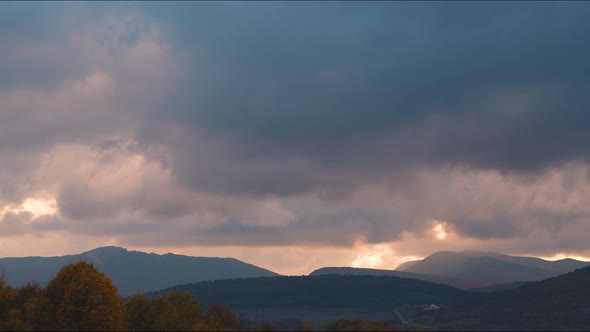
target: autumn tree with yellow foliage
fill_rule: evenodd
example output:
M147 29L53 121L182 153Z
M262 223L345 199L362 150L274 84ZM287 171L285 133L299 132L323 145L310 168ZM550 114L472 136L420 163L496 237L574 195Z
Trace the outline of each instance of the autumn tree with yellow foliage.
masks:
M111 279L99 271L91 263L80 261L63 267L49 283L46 291L50 309L50 315L55 325L48 328L62 330L89 331L115 331L124 329L122 301L118 294L118 290L113 284Z

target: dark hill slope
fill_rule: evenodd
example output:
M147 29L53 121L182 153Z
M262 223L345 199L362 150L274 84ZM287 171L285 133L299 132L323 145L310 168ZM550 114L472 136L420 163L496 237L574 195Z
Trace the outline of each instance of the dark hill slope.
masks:
M433 303L446 308L463 307L479 299L479 295L474 294L446 285L436 284L413 279L382 276L319 275L315 276L278 277L220 280L182 285L157 292L149 293L148 296L153 297L174 289L190 291L198 302L205 308L217 302L227 306L245 321L255 322L270 321L285 329L295 325L286 322L306 322L318 327L340 319L357 319L373 321L387 321L394 324L402 323L396 315L397 308L408 306L429 306Z
M514 289L500 291L482 296L478 304L472 303L469 307L455 308L429 316L415 316L416 321L444 330L590 330L590 266L560 276L536 282L532 282Z
M321 275L317 276L301 276L254 278L208 281L177 286L148 294L154 297L170 290L189 290L199 302L206 306L215 303L221 303L232 306L251 306L261 302L269 306L383 306L393 306L405 304L457 304L473 298L472 294L450 286L411 279L383 276L367 276Z
M560 276L528 284L513 290L500 293L492 297L482 307L492 310L513 310L518 309L533 312L549 312L577 310L586 308L590 309L590 267L586 267Z

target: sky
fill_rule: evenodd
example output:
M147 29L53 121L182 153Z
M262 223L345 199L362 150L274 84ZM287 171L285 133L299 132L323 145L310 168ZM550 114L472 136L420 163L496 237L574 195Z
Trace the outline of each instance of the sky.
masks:
M392 269L404 261L421 258L439 250L481 250L549 258L575 257L590 260L590 100L590 41L590 3L560 2L6 2L0 3L0 257L69 255L109 244L149 252L237 258L285 274L306 274L322 266L354 266Z

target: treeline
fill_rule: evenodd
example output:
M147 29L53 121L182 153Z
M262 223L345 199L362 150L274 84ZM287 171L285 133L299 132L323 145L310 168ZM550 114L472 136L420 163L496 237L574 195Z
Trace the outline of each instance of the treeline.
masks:
M149 299L143 294L137 295L125 300L121 299L111 279L100 272L92 264L82 261L63 267L45 288L36 284L28 284L16 289L9 287L4 277L0 277L0 331L123 331L236 331L244 329L234 314L227 308L221 305L212 305L204 312L189 292L172 291L153 299ZM258 327L267 330L277 328L269 324Z
M4 277L0 275L0 330L5 331L146 331L270 331L280 329L269 322L256 326L246 326L225 306L218 304L210 305L205 312L188 291L173 290L151 299L144 294L139 294L124 300L118 295L118 291L111 279L100 272L91 264L84 261L80 261L63 267L45 288L37 284L28 284L16 289L9 287ZM379 323L345 320L341 320L326 326L327 330L370 330L393 331L394 327ZM302 324L300 331L312 331L314 327Z

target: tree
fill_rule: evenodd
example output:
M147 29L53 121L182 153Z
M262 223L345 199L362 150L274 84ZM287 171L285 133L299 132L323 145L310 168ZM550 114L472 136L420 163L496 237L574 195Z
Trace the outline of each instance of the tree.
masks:
M186 291L171 291L164 295L153 300L152 303L154 310L157 314L154 326L155 330L162 331L191 331L202 315L202 311L199 305L193 298L190 292Z
M113 284L111 279L100 272L91 264L85 261L80 261L63 267L47 286L47 295L51 310L50 314L56 324L53 328L61 330L93 331L98 330L121 330L124 326L123 321L122 302L118 294L118 290Z
M124 312L126 328L131 331L147 331L154 330L156 317L157 313L155 311L151 301L147 297L145 294L140 294L132 297L125 302L124 307Z
M21 329L37 331L45 331L51 324L49 313L49 308L47 299L44 288L38 284L34 283L29 283L24 286L16 290L13 304L14 308L18 310L18 315L12 318L14 322L22 322L23 328Z
M306 332L310 332L314 331L314 327L313 326L309 324L304 323L300 326L299 331Z
M280 331L281 329L277 326L270 322L264 322L259 326L255 328L255 331Z
M4 320L0 321L0 330L5 331L30 331L31 327L29 323L21 319L21 314L20 310L15 308L11 308L8 312L8 317Z
M198 326L197 330L222 331L236 331L240 330L240 324L238 320L231 310L224 306L219 304L215 304L209 307L204 316L202 321Z
M340 319L325 326L325 331L395 331L400 329L393 326L388 325L382 322L368 321L345 319Z
M11 312L11 306L13 302L15 294L13 289L8 286L7 279L2 271L0 274L0 330L6 330L10 329L8 324L13 318L15 314L14 312Z

